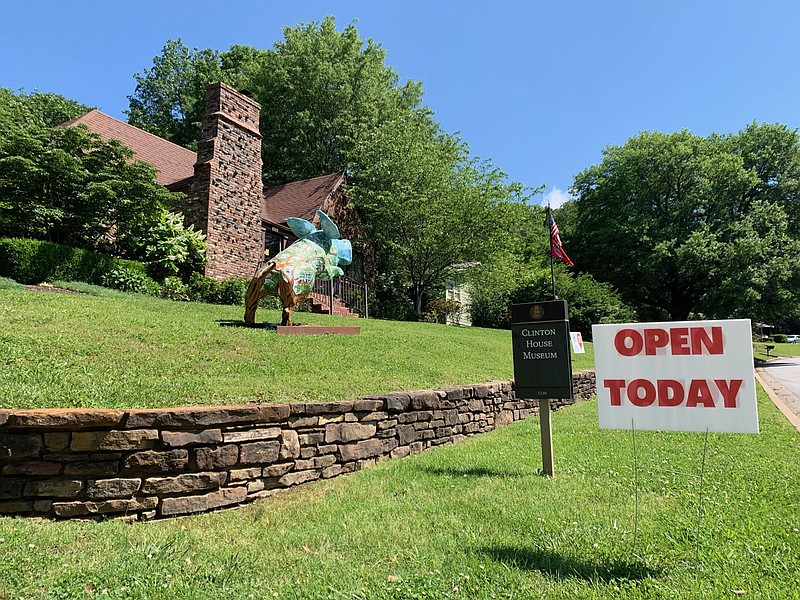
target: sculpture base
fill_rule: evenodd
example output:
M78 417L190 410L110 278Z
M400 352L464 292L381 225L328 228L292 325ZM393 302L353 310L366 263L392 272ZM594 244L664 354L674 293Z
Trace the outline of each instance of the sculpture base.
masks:
M281 335L325 335L329 334L340 335L360 335L360 327L356 326L320 326L312 325L280 326L280 325L275 328L277 333Z

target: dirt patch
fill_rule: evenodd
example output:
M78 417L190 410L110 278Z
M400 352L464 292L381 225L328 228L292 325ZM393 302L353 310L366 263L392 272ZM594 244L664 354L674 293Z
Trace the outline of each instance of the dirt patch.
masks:
M24 289L31 291L44 292L58 293L69 294L81 294L81 292L56 287L52 286L42 285L24 285Z

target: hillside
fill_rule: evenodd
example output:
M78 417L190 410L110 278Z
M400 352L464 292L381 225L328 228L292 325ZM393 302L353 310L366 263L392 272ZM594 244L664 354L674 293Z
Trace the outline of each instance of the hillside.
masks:
M242 309L237 307L175 302L130 295L113 298L76 294L60 294L4 289L0 295L0 408L86 407L135 408L263 402L297 402L342 400L373 393L418 389L512 378L511 337L508 331L453 327L435 324L361 320L297 312L296 323L361 325L361 336L278 336L273 330L240 328ZM260 309L257 320L278 323L279 312ZM592 353L576 357L574 370L591 367Z

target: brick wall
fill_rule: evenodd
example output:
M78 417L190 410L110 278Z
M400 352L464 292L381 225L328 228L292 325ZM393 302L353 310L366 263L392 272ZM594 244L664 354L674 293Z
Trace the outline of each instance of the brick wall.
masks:
M261 147L259 128L260 104L222 82L208 86L206 94L206 106L198 148L198 154L192 190L187 200L176 208L183 212L187 224L192 224L206 233L208 246L206 275L219 279L238 277L250 278L263 254L261 199L263 193Z
M303 483L355 471L385 459L403 457L444 443L454 443L538 413L538 401L516 399L510 381L368 397L349 402L280 404L146 410L0 410L0 514L90 519L117 518L145 520L201 512L245 502ZM594 373L589 371L574 374L575 399L584 400L594 395ZM552 400L555 410L573 401Z

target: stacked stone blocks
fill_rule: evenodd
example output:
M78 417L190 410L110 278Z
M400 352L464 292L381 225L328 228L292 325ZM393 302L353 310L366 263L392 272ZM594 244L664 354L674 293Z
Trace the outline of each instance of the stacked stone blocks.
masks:
M144 520L202 512L244 503L300 484L362 469L384 459L404 457L444 443L454 443L538 413L538 401L515 398L510 381L366 397L356 401L146 410L0 410L0 514L90 519L117 518ZM586 400L594 394L594 372L580 372L574 376L575 400ZM556 409L574 401L554 400L550 404Z

